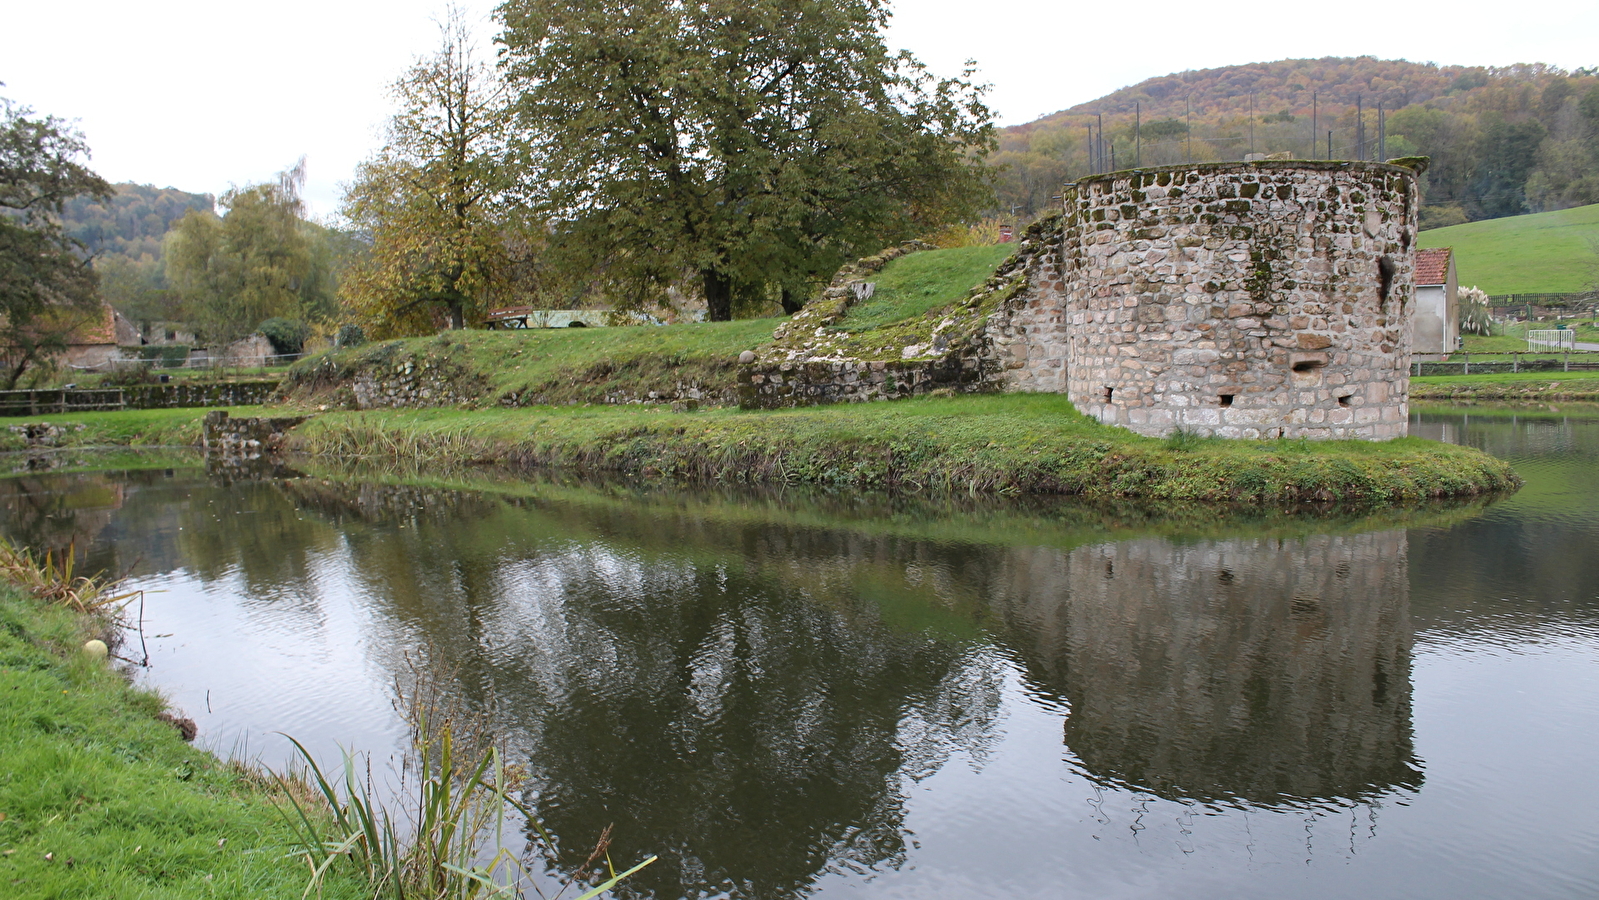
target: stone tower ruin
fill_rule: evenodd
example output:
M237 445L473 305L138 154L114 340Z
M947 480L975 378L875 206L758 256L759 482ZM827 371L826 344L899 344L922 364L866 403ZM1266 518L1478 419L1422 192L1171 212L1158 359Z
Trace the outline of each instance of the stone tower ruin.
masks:
M1064 391L1078 411L1152 437L1184 432L1240 438L1392 438L1406 434L1419 170L1424 166L1352 161L1264 160L1140 169L1087 177L1067 187L1060 217L1030 228L1014 256L969 297L929 319L926 334L907 332L903 346L877 347L833 328L853 302L849 281L864 276L846 268L825 295L777 330L773 347L741 375L744 406L770 407L885 399L938 391Z
M1067 393L1079 411L1141 433L1161 436L1178 430L1232 437L1389 438L1406 434L1410 332L1417 205L1416 172L1404 166L1360 162L1267 161L1172 167L1110 174L1081 180L1066 191L1061 252L1061 299L1065 315Z

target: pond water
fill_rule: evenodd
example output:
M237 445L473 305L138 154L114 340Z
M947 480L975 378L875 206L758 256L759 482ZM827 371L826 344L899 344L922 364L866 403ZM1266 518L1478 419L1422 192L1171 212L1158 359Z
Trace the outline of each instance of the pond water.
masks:
M532 804L556 840L552 870L575 868L607 824L618 864L659 855L623 892L640 897L1540 897L1599 897L1599 411L1424 412L1412 433L1477 446L1512 461L1528 485L1508 499L1360 517L1170 514L1073 506L643 490L544 481L483 483L470 491L339 472L308 462L281 476L241 480L195 466L82 474L29 473L0 481L3 531L34 546L87 546L91 565L131 573L146 595L142 627L151 665L139 675L197 720L211 749L282 763L290 733L331 759L340 745L390 754L405 740L390 688L416 653L454 669L462 694L485 707L536 785Z

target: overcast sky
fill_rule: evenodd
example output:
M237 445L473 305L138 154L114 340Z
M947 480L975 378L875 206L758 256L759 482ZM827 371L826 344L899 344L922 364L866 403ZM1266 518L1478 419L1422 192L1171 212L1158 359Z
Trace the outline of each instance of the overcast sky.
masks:
M93 166L106 178L213 193L269 178L304 154L309 158L308 198L316 215L331 216L356 163L376 148L389 107L386 88L414 58L436 47L443 0L277 0L271 4L197 0L18 2L5 11L6 39L0 53L0 95L79 123L93 149ZM889 36L890 46L909 48L938 74L957 74L965 59L976 59L1001 125L1025 122L1157 75L1282 58L1367 55L1451 64L1494 65L1539 61L1569 68L1599 65L1599 1L1544 0L1523 6L1466 2L1447 5L1151 2L1074 4L1060 0L899 0ZM462 7L482 18L483 45L490 50L492 0L463 0Z

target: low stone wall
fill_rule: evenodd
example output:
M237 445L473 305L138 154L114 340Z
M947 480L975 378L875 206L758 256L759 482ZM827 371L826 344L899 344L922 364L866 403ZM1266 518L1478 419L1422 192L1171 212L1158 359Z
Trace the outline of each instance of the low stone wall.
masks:
M255 417L233 418L225 410L213 410L202 419L202 446L208 455L214 454L252 459L279 450L289 430L307 420L310 416L280 417Z
M215 406L248 406L265 404L272 400L280 388L280 381L269 381L204 383L182 381L165 384L129 386L122 389L125 408L140 409L195 408Z
M475 402L483 392L483 386L463 380L460 372L450 371L443 364L405 359L395 362L391 368L364 371L354 377L349 386L356 407L360 409L387 407L417 408L456 405Z
M261 405L271 401L277 393L281 383L273 381L199 383L191 382L131 386L120 388L25 390L0 392L0 416L21 416L129 409L158 409Z
M0 416L28 416L74 412L114 410L123 408L124 400L122 393L114 389L54 389L50 390L22 390L0 391Z
M980 360L951 353L926 361L872 361L856 359L787 361L773 363L756 371L747 371L741 375L741 406L748 408L778 408L837 403L897 399L927 394L940 390L951 392L971 392L983 389L986 381Z
M1412 374L1420 376L1449 376L1489 374L1542 373L1591 370L1599 367L1599 354L1572 354L1569 363L1563 359L1528 359L1511 362L1500 357L1480 359L1464 359L1458 354L1447 361L1420 361L1412 363Z

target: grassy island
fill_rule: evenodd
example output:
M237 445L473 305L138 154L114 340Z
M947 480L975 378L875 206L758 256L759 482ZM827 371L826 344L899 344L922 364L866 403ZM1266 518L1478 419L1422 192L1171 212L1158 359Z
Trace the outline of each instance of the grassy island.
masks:
M951 494L1042 494L1160 502L1196 500L1282 507L1305 502L1399 503L1428 498L1479 496L1513 488L1520 482L1506 464L1475 450L1418 439L1387 441L1235 441L1180 434L1164 439L1143 437L1081 416L1064 396L1040 394L964 395L771 411L734 408L741 351L771 347L775 319L721 323L499 332L460 331L346 348L299 362L289 374L284 411L314 416L291 434L290 448L325 456L416 465L450 462L619 474L632 478L714 483L797 484ZM853 335L895 329L941 314L1004 263L1004 247L919 252L890 262L875 275L881 290L838 327ZM198 443L200 409L43 417L54 447ZM38 440L15 428L0 432L0 448L19 449Z
M1234 441L1189 437L1150 439L1098 423L1076 412L1064 396L1004 395L926 399L769 412L724 409L676 412L657 406L588 407L509 410L392 410L326 413L300 427L292 446L319 455L424 464L448 459L526 467L601 472L698 482L779 483L951 493L1059 494L1098 499L1221 501L1274 505L1314 501L1396 502L1501 491L1520 483L1506 464L1477 451L1414 438L1387 442Z

